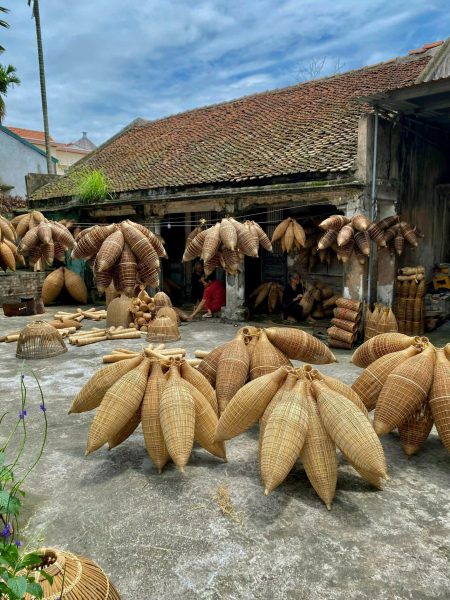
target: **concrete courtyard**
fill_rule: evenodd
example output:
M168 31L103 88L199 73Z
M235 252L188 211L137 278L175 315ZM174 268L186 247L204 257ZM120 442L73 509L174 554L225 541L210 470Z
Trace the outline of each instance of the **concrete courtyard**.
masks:
M304 600L405 600L450 598L449 568L450 556L449 518L450 456L433 431L421 452L409 460L403 452L396 433L383 438L390 478L384 491L375 491L341 460L335 500L330 513L316 495L299 464L284 484L266 498L258 475L258 427L227 443L228 463L224 463L196 447L183 476L171 463L159 476L149 461L140 429L121 446L109 452L104 448L85 458L85 445L92 414L67 415L72 399L86 380L102 365L101 357L117 346L138 350L145 345L145 340L110 341L79 348L68 344L68 352L54 359L29 361L45 392L49 425L48 441L43 458L26 483L24 535L39 544L64 548L93 558L106 570L124 600L258 600L263 599ZM0 345L0 390L1 412L10 411L0 429L3 440L20 409L19 380L22 361L15 358L15 343ZM195 349L209 350L233 337L237 327L215 321L182 324L180 345L187 349L190 358ZM27 378L29 389L28 409L29 445L25 460L31 459L39 448L42 423L36 386ZM336 351L339 362L319 369L351 384L361 370L350 363L350 351ZM235 520L221 514L214 496L220 484L227 485L237 516ZM0 335L20 328L37 317L0 318ZM450 339L449 323L430 338L438 345ZM96 324L84 320L84 330Z

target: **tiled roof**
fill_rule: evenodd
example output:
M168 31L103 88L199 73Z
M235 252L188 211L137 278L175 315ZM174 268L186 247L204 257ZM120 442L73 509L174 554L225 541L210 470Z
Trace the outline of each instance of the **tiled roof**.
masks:
M28 141L35 144L45 144L45 136L43 131L38 131L27 129L9 126L7 126L11 131L24 138ZM50 141L55 143L55 141L50 135Z
M159 120L133 126L108 142L71 168L68 175L39 189L33 194L32 200L69 196L76 194L69 175L81 169L101 169L110 181L110 192L117 192L229 182L294 174L344 172L353 168L357 150L358 118L367 109L356 98L412 84L430 60L430 53L409 56L342 74L187 112Z

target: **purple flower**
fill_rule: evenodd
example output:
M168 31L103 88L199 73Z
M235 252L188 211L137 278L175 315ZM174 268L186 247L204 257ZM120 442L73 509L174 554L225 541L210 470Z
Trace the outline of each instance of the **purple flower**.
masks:
M19 541L21 540L15 540L15 542L14 542L17 548L18 547L19 547L23 544Z
M27 412L28 411L24 410L19 413L19 420L25 419L23 418L27 416Z
M46 412L46 408L44 404L45 403L41 403L39 407L41 411L45 413Z
M5 527L1 533L0 535L4 537L8 537L11 533L12 529L10 524L8 522Z

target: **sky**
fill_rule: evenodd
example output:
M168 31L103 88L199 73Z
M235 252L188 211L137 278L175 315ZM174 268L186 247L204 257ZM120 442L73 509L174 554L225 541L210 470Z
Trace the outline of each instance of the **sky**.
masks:
M103 142L137 117L152 119L266 90L288 86L311 77L311 63L322 65L320 77L405 55L409 50L450 36L449 0L207 0L40 0L40 5L51 135L58 141L69 142L78 139L84 130L96 145ZM0 0L0 4L10 9L8 30L0 29L0 43L7 51L0 56L0 64L14 64L22 81L6 98L6 125L42 130L42 119L34 22L26 0Z

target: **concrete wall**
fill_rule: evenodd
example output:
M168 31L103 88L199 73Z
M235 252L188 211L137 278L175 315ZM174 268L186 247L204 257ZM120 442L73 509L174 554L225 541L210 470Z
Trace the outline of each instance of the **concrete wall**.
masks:
M48 273L42 272L28 272L24 271L12 272L8 272L4 273L0 273L0 303L20 301L20 297L32 296L38 298L40 295L44 279Z
M26 192L25 175L30 172L37 173L47 173L46 157L21 142L13 137L0 130L0 179L3 183L14 187L11 191L12 195L26 196Z

